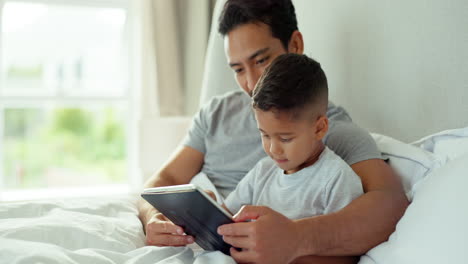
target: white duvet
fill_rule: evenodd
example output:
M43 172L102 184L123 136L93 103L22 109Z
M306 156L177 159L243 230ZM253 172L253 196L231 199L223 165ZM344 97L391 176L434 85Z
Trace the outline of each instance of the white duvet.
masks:
M233 259L219 252L207 252L186 247L162 247L145 246L142 226L137 216L135 201L137 194L131 197L74 199L8 203L0 203L0 264L39 263L91 263L95 264L132 263L204 263L235 263ZM413 203L397 226L397 231L390 237L390 242L379 245L362 258L360 263L386 263L398 253L418 250L424 256L430 256L431 261L413 261L416 257L411 254L405 254L406 260L397 263L441 263L429 253L439 250L443 259L446 255L457 260L443 263L468 263L465 251L461 249L467 244L455 242L467 237L465 225L459 224L446 224L454 221L463 222L468 216L458 205L466 201L461 195L466 198L466 177L466 167L468 139L468 127L441 132L427 137L410 146L382 136L374 135L379 148L389 157L390 163L401 175L410 199L415 196L421 204ZM449 173L450 163L442 172L441 183L434 184L434 192L422 197L417 197L414 186L421 182L435 169L442 166L437 162L439 158L446 162L458 158L466 158L459 162L465 171ZM213 185L205 175L194 177L193 183L216 192ZM455 237L442 240L430 240L431 234L442 234ZM441 214L443 221L432 215L434 211L441 212L449 209L453 210L448 213ZM409 232L430 225L432 227L419 233ZM435 202L431 200L432 196L436 198L441 208L435 210ZM458 181L442 180L450 176L457 176ZM452 254L447 254L448 250L440 250L444 246L451 249ZM412 238L398 241L399 237ZM435 195L439 192L442 198L438 199ZM433 242L434 246L421 246ZM425 233L429 238L419 238ZM409 246L411 241L419 241ZM449 189L446 184L452 184ZM426 206L423 201L431 205ZM455 188L460 190L454 193Z
M23 263L91 263L95 264L132 263L235 263L231 258L219 252L206 252L186 247L163 247L145 246L145 240L141 223L138 218L134 199L127 197L88 198L42 201L5 203L0 204L0 263L16 264Z

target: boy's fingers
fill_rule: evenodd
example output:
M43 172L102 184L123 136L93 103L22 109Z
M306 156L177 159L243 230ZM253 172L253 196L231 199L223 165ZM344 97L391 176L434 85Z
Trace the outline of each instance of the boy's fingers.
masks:
M236 222L243 222L245 221L257 219L262 216L270 213L273 211L269 208L264 206L258 206L246 205L241 208L237 214L233 217Z
M242 248L247 249L252 248L253 244L253 241L247 237L243 236L242 237L236 236L223 236L223 240L228 244L232 245L234 247L238 248Z
M255 223L248 222L244 222L242 223L236 223L223 225L219 227L218 228L218 234L225 236L247 236L252 233L253 226L251 226Z

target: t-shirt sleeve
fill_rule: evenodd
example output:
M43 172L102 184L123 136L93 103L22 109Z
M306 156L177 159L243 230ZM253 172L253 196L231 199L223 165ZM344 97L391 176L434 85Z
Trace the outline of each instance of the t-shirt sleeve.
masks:
M225 206L229 209L231 213L236 214L240 209L244 205L249 205L253 203L254 182L259 167L257 162L257 165L247 173L245 177L240 181L235 190L231 192L225 200Z
M209 126L209 104L199 110L192 120L189 130L182 143L184 146L188 146L193 148L205 154L206 152L206 143L205 139L208 132Z
M346 167L344 170L340 170L336 176L331 178L327 183L325 187L324 198L325 203L324 206L324 214L327 214L338 211L345 207L352 201L363 194L363 190L361 181L359 177L354 172L350 167Z
M348 120L330 120L329 130L323 142L349 165L352 165L358 162L373 159L382 159L382 156L374 140L369 133L352 122Z

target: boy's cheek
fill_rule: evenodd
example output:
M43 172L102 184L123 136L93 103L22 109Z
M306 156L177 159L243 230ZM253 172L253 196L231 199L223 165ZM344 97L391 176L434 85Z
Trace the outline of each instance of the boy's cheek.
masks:
M269 152L269 145L266 141L262 139L262 145L265 152L270 156L271 156Z

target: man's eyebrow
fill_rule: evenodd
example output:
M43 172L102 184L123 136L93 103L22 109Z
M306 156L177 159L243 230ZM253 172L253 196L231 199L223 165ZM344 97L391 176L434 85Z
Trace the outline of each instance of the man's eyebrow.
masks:
M266 52L271 48L268 47L258 50L252 54L248 57L248 60L250 60ZM235 62L233 63L229 63L230 68L231 67L238 66L241 64L236 62Z
M262 49L261 49L255 52L247 58L250 60L266 52L271 48L267 47Z

